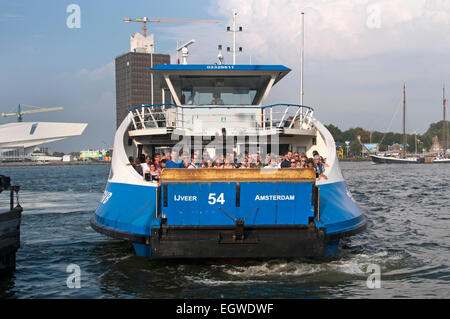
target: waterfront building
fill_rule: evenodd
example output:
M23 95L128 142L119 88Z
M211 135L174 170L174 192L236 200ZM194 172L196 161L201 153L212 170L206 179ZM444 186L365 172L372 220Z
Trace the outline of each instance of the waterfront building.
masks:
M163 94L160 80L156 78L152 79L150 69L154 66L161 64L170 64L170 56L167 54L160 54L154 53L154 47L153 34L149 35L145 37L137 32L134 36L130 36L130 51L117 57L115 61L116 93L116 125L118 127L128 113L128 109L137 105L156 104L161 104L170 99L170 94Z

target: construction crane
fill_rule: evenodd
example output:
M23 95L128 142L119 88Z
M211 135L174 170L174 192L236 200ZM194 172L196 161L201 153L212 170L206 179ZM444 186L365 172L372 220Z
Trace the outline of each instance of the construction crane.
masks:
M13 116L17 116L17 120L18 122L22 122L23 118L21 117L25 114L30 114L37 113L54 111L63 110L63 107L56 107L42 108L35 106L22 104L18 104L17 112L13 113L2 113L1 115L4 117ZM21 110L21 106L38 108L34 110L29 110L23 111Z
M166 18L151 18L145 17L143 18L138 18L134 19L130 18L124 18L123 21L127 23L132 22L141 22L142 26L143 36L146 37L147 33L147 23L211 23L216 24L220 22L216 20L208 20L188 19Z

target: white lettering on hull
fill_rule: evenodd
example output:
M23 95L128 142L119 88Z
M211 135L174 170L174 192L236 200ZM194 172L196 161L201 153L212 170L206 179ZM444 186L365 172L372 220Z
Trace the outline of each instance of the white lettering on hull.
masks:
M174 201L181 201L192 202L197 201L197 196L187 195L174 195Z
M295 200L295 195L256 195L255 200Z

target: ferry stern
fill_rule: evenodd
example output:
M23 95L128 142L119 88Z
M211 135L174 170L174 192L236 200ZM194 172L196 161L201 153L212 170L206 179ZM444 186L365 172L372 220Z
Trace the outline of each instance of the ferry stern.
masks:
M307 106L290 104L262 105L270 90L291 70L281 65L158 65L152 69L154 76L160 77L164 85L162 94L170 93L172 103L133 107L116 132L111 170L104 194L91 221L93 229L108 236L132 242L137 255L157 259L182 258L266 258L289 257L323 257L337 253L340 238L358 233L365 228L367 220L348 190L339 168L334 140L328 130L313 115L313 109ZM282 168L279 157L289 152L303 154L312 159L317 151L326 161L320 176L315 168L302 167ZM162 153L174 154L168 161L181 164L175 169L169 165L147 180L129 160L151 158L147 166L155 165L153 158ZM210 166L209 160L219 164Z

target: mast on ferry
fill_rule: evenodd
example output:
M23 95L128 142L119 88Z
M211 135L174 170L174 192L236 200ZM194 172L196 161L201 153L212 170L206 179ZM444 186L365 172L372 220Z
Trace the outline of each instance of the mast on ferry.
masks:
M301 26L302 30L301 47L301 55L300 64L301 62L300 69L300 105L303 105L303 94L304 96L303 87L303 78L304 58L304 12L301 12Z

